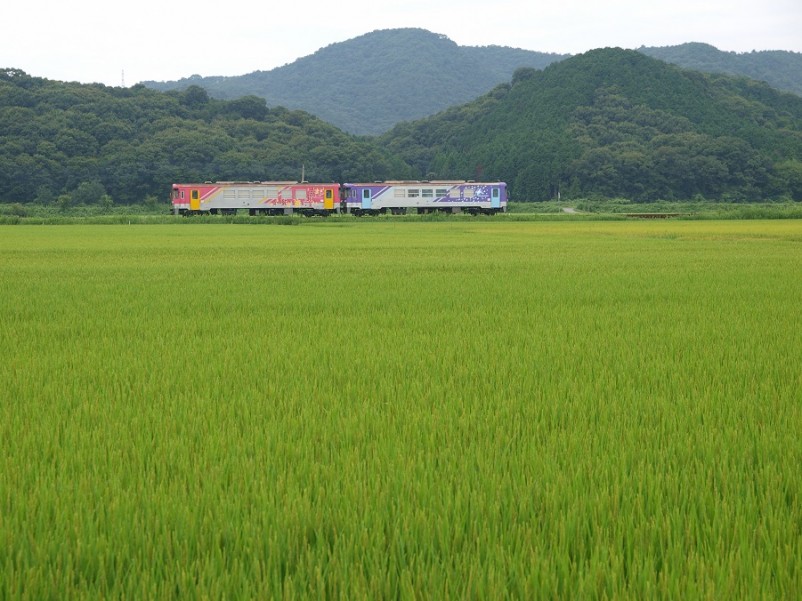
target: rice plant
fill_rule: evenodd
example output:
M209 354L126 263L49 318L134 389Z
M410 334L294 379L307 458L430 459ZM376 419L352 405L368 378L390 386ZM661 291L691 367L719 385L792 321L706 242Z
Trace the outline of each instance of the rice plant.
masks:
M347 222L277 228L230 225L30 226L0 227L0 597L13 599L116 598L798 598L802 592L802 441L799 302L802 297L802 226L797 222L524 223L466 222Z

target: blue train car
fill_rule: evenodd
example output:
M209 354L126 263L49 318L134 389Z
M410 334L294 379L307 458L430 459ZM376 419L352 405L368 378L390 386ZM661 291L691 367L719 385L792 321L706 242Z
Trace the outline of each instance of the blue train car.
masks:
M439 211L453 213L466 212L474 214L492 214L506 211L507 203L506 182L443 181L388 181L377 183L345 183L342 188L342 210L356 215L389 213L396 214L404 214L412 210L422 213Z

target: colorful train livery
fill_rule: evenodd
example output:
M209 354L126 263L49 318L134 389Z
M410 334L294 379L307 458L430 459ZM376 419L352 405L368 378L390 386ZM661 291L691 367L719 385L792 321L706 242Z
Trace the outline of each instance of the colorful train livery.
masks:
M345 183L342 187L343 201L347 212L357 214L376 214L383 213L402 214L412 210L422 213L439 211L453 213L463 212L492 214L496 212L505 212L507 205L506 183L502 182L434 181L388 181L380 183Z
M172 185L171 199L174 214L192 215L197 214L235 214L241 210L247 210L250 215L290 215L296 213L309 216L347 213L356 215L403 214L413 210L419 213L437 212L483 214L490 214L507 211L507 191L505 182L441 181L393 181L366 183L316 183L281 181L231 182L177 183Z
M280 215L298 213L310 216L315 215L324 215L340 210L340 186L335 183L306 183L274 181L263 182L225 182L189 184L172 184L172 204L175 214L236 214L240 209L248 211L250 215Z

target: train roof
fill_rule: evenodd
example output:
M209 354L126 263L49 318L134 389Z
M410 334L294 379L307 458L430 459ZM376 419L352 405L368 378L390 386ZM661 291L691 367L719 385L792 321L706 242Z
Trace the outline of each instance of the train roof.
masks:
M245 185L271 186L284 185L282 186L293 185L339 185L335 182L312 182L304 181L305 182L292 181L209 181L203 182L186 182L174 183L173 186L198 186L221 185L229 186L234 185L247 186Z
M477 185L500 184L505 184L505 182L495 181L456 180L385 180L387 181L364 182L355 182L345 183L346 186L365 186L388 185L416 185L420 186L431 185Z

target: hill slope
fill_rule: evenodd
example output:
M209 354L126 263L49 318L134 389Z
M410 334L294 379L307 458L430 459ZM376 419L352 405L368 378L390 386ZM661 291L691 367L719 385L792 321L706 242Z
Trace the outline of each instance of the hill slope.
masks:
M710 45L702 43L688 43L683 45L664 47L642 47L637 50L647 55L685 68L708 72L742 76L765 82L778 89L802 95L802 53L783 51L755 51L747 53L724 52Z
M740 200L789 196L802 200L802 98L778 92L767 85L745 79L710 75L684 70L634 51L606 49L593 51L556 63L541 71L520 69L510 85L503 85L471 103L415 123L400 124L382 137L382 142L415 167L420 177L435 178L453 177L502 179L510 183L513 199L532 200L571 196L627 197L640 200L704 198Z
M309 181L341 181L345 179L378 179L407 176L404 165L377 147L372 140L356 139L304 112L267 107L263 99L251 96L229 101L212 100L203 89L193 86L182 92L161 93L139 86L124 88L56 82L30 76L17 69L0 69L0 202L52 202L60 196L81 203L98 202L105 192L116 202L139 202L149 195L165 200L172 181L297 179L304 168Z
M511 78L516 69L523 67L542 69L569 56L496 46L473 47L459 46L444 36L421 29L394 29L375 31L325 48L277 69L230 77L194 75L177 81L143 83L148 87L161 91L185 89L192 85L202 86L213 98L232 99L252 94L264 98L269 105L305 110L346 131L357 134L381 134L399 122L419 119L472 100ZM669 47L641 47L638 52L689 69L747 77L768 83L778 89L802 95L802 54L784 51L763 51L739 54L721 51L707 44L690 43Z
M163 197L171 182L190 179L295 179L304 165L308 179L329 180L406 178L485 178L506 180L514 200L535 200L553 197L624 197L639 200L705 198L719 200L802 199L802 98L751 80L685 70L634 51L603 49L573 57L540 70L517 68L510 83L500 85L474 101L420 121L402 123L380 138L360 140L304 112L268 108L263 98L248 96L229 101L212 99L200 86L162 94L139 85L129 89L47 81L13 69L0 69L0 201L53 201L55 197L72 195L88 203L108 192L116 201L136 202L151 194Z
M496 46L484 47L461 47L446 37L420 29L392 29L372 32L344 42L331 45L285 66L269 71L260 71L236 77L192 77L172 82L144 82L147 87L160 90L183 89L191 85L203 86L214 98L234 98L248 94L264 97L270 106L284 106L309 112L345 131L357 134L377 134L386 131L397 123L434 114L448 107L470 101L510 78L517 67L541 68L566 56Z

